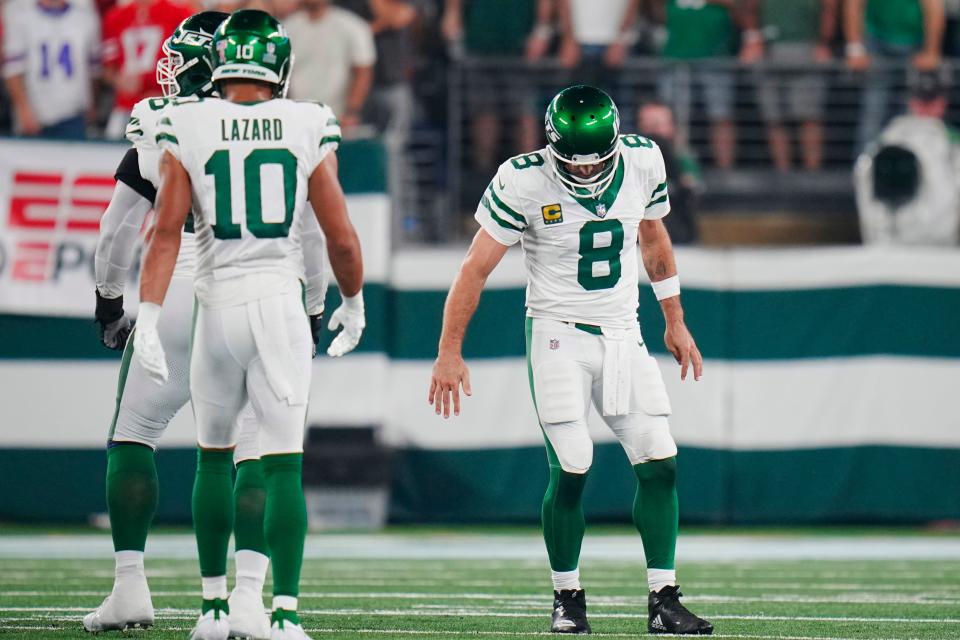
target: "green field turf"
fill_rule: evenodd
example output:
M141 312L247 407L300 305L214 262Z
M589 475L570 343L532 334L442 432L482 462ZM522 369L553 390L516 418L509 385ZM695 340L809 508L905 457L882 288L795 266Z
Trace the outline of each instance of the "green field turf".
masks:
M714 622L718 637L764 639L960 639L960 559L943 560L787 560L686 561L681 568L681 582L689 608ZM518 638L547 635L551 598L545 559L535 558L464 559L398 559L312 557L306 562L301 598L303 624L315 638ZM0 557L0 636L7 638L84 638L79 618L98 604L111 585L113 570L111 559L50 558ZM624 638L645 634L646 595L642 562L605 559L585 559L582 567L594 636ZM157 639L186 638L199 606L197 566L193 559L148 559L148 569L158 620L154 630L128 633L127 637ZM432 539L424 537L421 551L428 555Z

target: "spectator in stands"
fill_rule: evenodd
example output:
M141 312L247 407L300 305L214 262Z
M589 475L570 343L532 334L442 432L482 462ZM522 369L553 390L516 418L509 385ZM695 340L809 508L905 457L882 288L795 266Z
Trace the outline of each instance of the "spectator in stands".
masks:
M935 72L913 74L907 114L894 119L857 161L855 172L856 191L863 241L868 244L939 245L956 246L960 237L960 134L944 122L947 106L947 88L944 74Z
M462 53L475 57L524 57L531 62L541 59L547 51L552 37L552 0L445 0L442 31L452 55L456 57ZM531 151L539 146L542 118L536 98L518 69L484 67L471 70L468 76L465 99L471 123L470 147L473 167L480 173L489 174L498 163L502 118L509 118L517 127L508 134L516 142L510 152Z
M929 72L940 66L942 41L945 24L944 0L846 0L844 8L844 25L847 42L846 53L848 66L855 71L866 72L875 61L879 68L870 72L865 81L861 114L857 137L857 149L862 150L865 144L876 137L887 118L891 88L898 72L882 66L886 64L910 61L917 72Z
M608 67L615 68L621 66L638 38L637 23L640 0L557 0L558 14L561 32L560 62L567 68L573 68L581 62L592 63L601 62Z
M673 62L675 67L672 71L664 70L660 77L659 90L660 97L677 111L682 110L687 114L690 109L690 92L680 80L682 72L686 72L692 86L697 84L702 90L707 115L711 123L711 146L715 164L721 168L732 168L735 162L736 133L733 116L734 92L734 74L732 70L710 65L710 61L731 59L734 52L733 41L735 35L734 20L735 0L661 0L657 6L662 12L665 7L665 20L668 36L661 54L664 59ZM746 31L743 35L742 57L748 60L756 57L757 46L762 46L762 37L758 31Z
M673 112L667 104L657 101L648 101L639 108L637 116L638 132L654 141L660 147L664 160L669 190L671 206L671 214L664 219L672 242L676 244L691 244L697 242L699 235L697 224L698 197L702 189L702 179L699 165L695 156L688 151L678 146Z
M407 0L370 0L369 4L372 15L371 27L374 34L377 56L377 60L374 72L374 83L368 107L371 122L395 145L402 146L408 138L414 115L414 98L411 84L414 62L413 26L418 16L418 10Z
M108 11L103 20L103 61L105 78L114 88L114 106L108 121L105 134L108 138L122 138L132 107L142 99L159 95L161 91L156 81L155 64L162 55L161 44L184 19L196 12L192 6L179 0L133 0L128 3L119 4Z
M755 52L764 55L764 60L783 67L758 70L757 99L767 130L770 153L777 171L785 172L791 169L791 144L787 124L788 120L800 123L799 139L803 165L806 170L819 170L822 164L823 136L823 114L827 84L826 74L812 67L831 61L831 45L837 32L839 0L746 0L745 27L749 32L758 29L766 38L765 51L759 47ZM744 62L751 63L757 61L749 56Z
M100 36L99 20L92 7L84 7L66 0L9 0L3 6L3 70L7 88L14 108L16 132L23 135L59 138L82 139L86 133L86 115L92 107L92 83L97 70Z
M297 99L317 100L333 108L345 132L361 123L363 110L373 82L373 68L376 61L376 53L373 35L369 24L352 12L331 4L330 0L303 0L302 9L285 20L296 59L291 76L290 89L291 96Z

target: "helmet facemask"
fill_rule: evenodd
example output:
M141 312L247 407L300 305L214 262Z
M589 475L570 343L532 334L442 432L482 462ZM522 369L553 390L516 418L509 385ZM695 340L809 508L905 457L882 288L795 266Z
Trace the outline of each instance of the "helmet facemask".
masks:
M170 39L166 39L162 45L162 51L164 55L157 63L156 68L156 81L160 87L164 96L168 98L175 97L180 94L180 87L177 76L184 65L184 59L182 53L170 48Z
M552 145L548 145L549 153L554 171L566 191L575 197L584 198L598 198L609 187L615 176L620 157L620 145L618 140L606 155L593 154L585 156L577 155L567 158L556 151ZM587 178L570 171L565 165L569 164L579 166L601 165L600 169Z

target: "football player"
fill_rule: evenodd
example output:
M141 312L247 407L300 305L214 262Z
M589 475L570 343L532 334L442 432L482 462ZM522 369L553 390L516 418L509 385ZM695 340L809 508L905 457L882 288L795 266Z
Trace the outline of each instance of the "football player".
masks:
M676 481L676 448L667 423L671 408L658 365L648 352L637 319L639 270L637 244L666 320L665 344L681 365L682 380L692 367L695 380L702 375L702 358L684 320L673 250L662 220L670 208L663 158L657 145L642 136L620 134L618 109L606 92L581 84L563 90L552 99L546 115L547 148L503 162L482 198L475 215L480 226L446 301L442 332L428 397L438 415L460 414L460 387L470 396L469 372L461 354L462 340L486 279L512 244L522 243L528 280L526 330L528 369L532 395L546 443L550 477L542 508L543 532L552 571L554 606L551 631L561 633L589 633L585 594L580 582L579 557L585 525L581 498L594 451L586 421L591 400L622 445L639 481L632 516L643 542L648 568L648 631L652 633L710 634L713 626L690 612L680 603L674 561L678 524Z
M221 98L179 98L162 113L155 138L162 150L155 226L149 239L141 273L139 320L132 340L137 360L151 379L162 384L170 377L160 325L166 312L160 313L174 275L183 227L193 206L197 261L194 289L198 301L190 364L190 391L198 429L198 465L194 496L194 520L202 580L202 612L191 636L194 640L226 640L232 616L247 613L226 602L226 562L233 504L230 481L233 450L238 444L237 416L248 399L255 412L266 488L264 531L273 569L272 640L307 639L297 617L297 600L307 520L301 477L304 428L314 348L302 301L300 239L304 216L315 215L327 239L328 254L343 297L343 305L332 314L331 324L345 326L330 347L334 356L355 346L364 326L361 247L349 218L337 174L336 152L341 131L333 112L323 104L284 100L291 62L291 44L282 25L267 12L243 9L231 15L214 33L211 49L212 79Z
M194 302L193 277L197 263L192 221L187 222L163 320L159 325L168 353L171 379L159 389L149 381L129 348L125 350L118 388L117 404L108 439L107 498L116 558L116 576L113 591L99 608L84 618L85 630L95 632L153 625L154 615L143 562L147 534L157 506L158 490L154 451L171 418L189 401L188 356ZM157 78L166 96L143 100L134 107L126 135L133 145L119 165L114 196L101 221L101 232L96 253L96 317L104 346L124 350L133 325L124 311L122 295L144 220L154 203L159 177L160 150L155 141L156 121L174 96L210 95L213 90L207 49L216 28L228 15L220 12L203 12L186 19L163 45L165 56L157 65ZM264 475L259 459L256 420L249 405L241 412L239 445L233 457L236 465L235 504L236 587L229 598L239 613L230 619L237 637L268 637L270 623L262 608L262 588L269 561L263 530ZM323 265L324 238L315 220L306 219L302 234L306 272L306 302L316 343L327 285Z

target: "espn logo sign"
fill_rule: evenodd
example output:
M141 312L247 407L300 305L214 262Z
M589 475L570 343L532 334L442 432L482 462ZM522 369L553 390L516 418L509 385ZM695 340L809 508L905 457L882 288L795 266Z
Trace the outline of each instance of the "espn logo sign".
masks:
M100 217L109 204L115 182L111 175L65 171L44 172L23 170L15 170L11 174L9 200L5 202L7 213L0 236L0 259L0 273L11 281L27 283L57 282L65 275L78 272L89 273L92 279L93 262Z
M110 201L115 181L111 175L93 174L70 175L64 172L41 172L16 171L13 176L9 203L7 226L8 230L64 230L96 233L99 229L99 220Z

